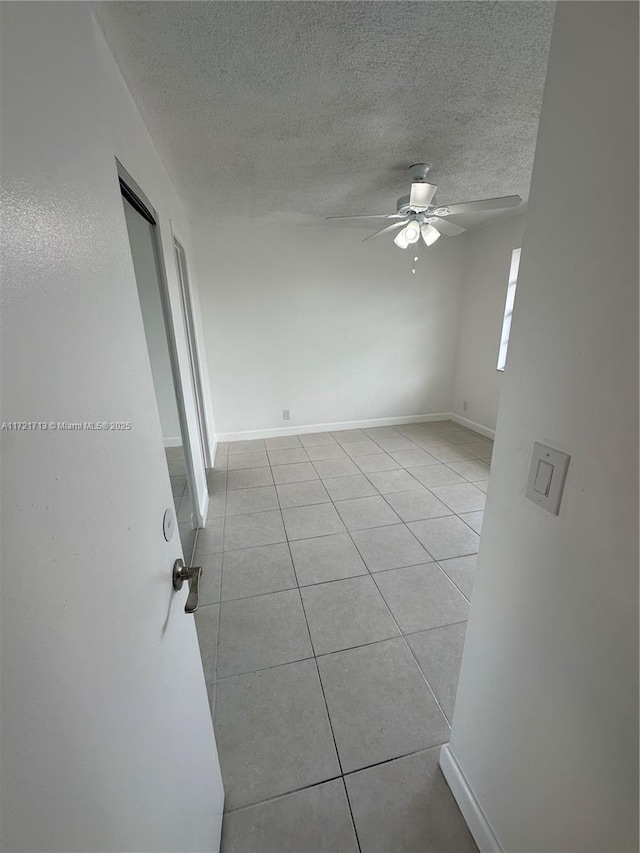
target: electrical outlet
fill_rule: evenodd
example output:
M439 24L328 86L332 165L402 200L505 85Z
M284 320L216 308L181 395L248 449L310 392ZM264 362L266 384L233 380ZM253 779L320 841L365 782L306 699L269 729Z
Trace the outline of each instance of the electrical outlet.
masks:
M282 414L283 420L289 420L290 418L290 410L288 409L283 409Z
M465 411L465 413L468 409L468 401L464 400L466 401L463 401L463 411Z

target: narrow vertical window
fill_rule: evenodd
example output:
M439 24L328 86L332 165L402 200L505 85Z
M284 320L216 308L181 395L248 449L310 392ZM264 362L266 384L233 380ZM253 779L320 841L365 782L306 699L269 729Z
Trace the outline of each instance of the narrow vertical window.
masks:
M497 369L503 372L505 368L514 304L521 250L522 249L518 248L513 250L511 260L502 327L497 364Z

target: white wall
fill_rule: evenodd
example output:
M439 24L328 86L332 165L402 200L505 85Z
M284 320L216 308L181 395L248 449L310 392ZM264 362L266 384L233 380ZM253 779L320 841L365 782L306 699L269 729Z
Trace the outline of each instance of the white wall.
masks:
M422 252L415 276L411 274L412 253L395 248L391 239L361 243L367 231L336 226L316 228L279 228L255 224L249 239L241 229L197 219L192 226L218 437L241 432L449 412L458 326L463 255L455 240L443 237L435 246ZM282 409L290 409L291 421L282 421Z
M504 851L623 851L638 850L638 34L638 4L622 2L558 3L530 195L508 369L505 375L477 574L451 736L451 751ZM560 516L554 517L523 497L533 440L543 441L572 455Z
M186 589L176 595L171 582L172 565L181 552L179 537L164 541L162 515L173 502L98 68L90 7L83 3L0 3L2 26L2 310L1 315L2 421L129 421L130 431L1 430L2 453L0 671L0 849L9 853L103 853L218 850L223 793L194 620L183 612Z
M178 351L178 361L184 395L184 402L191 435L190 449L194 462L196 484L200 514L205 518L208 496L204 471L205 464L213 459L204 460L197 434L197 411L190 378L190 370L181 305L178 275L173 244L174 233L183 246L188 259L198 346L201 356L201 369L210 436L215 434L209 382L200 314L197 280L194 271L191 231L185 209L174 188L105 40L97 23L94 27L100 72L104 87L108 120L114 154L145 194L156 211L172 317L176 338L183 344Z
M460 324L452 399L452 412L490 430L495 430L503 376L496 368L512 249L521 247L525 218L521 215L514 218L470 233L461 238L466 253ZM464 400L469 406L464 410Z

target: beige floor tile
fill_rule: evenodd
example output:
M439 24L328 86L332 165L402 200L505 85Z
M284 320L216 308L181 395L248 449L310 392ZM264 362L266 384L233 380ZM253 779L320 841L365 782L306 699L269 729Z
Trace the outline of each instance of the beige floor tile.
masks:
M410 522L407 526L429 552L436 561L477 553L479 542L479 536L473 531L465 523L455 516L449 516L442 518L431 519L415 522Z
M377 572L406 566L429 563L432 559L430 555L405 525L401 524L395 524L382 527L353 531L352 537L370 572Z
M361 474L349 476L348 477L330 478L323 481L326 488L332 500L336 501L376 495L377 491L368 478Z
M224 534L224 551L235 550L286 541L285 533L280 510L275 510L227 517L225 521Z
M354 576L366 575L368 571L349 534L343 533L289 542L298 582L302 586L326 582Z
M222 574L221 599L224 601L275 592L288 589L295 589L297 585L289 548L286 542L233 551L224 552Z
M336 502L336 507L348 530L357 530L398 523L400 519L383 498L378 496Z
M477 853L477 848L438 765L439 749L430 750L402 758L346 776L346 783L362 853L469 853Z
M299 593L298 589L224 602L220 605L220 622L217 673L218 678L250 672L307 658L313 655Z
M407 637L407 641L414 654L423 673L450 723L452 721L467 624L466 621L456 624L448 625L413 634Z
M318 663L332 726L344 772L348 772L420 749L446 742L449 736L449 727L404 640L399 638L319 657Z
M222 835L221 853L359 853L358 847L343 781L335 779L273 800L228 813L224 817Z
M301 591L304 608L308 623L315 655L321 655L398 636L399 632L382 596L369 575L304 587Z
M465 483L463 484L458 484L434 487L431 490L435 496L456 513L474 512L484 509L486 497L484 493L478 489L471 483Z
M425 488L421 487L416 490L389 494L385 495L387 501L404 522L415 521L435 517L450 515L452 511Z
M447 574L469 601L471 601L475 577L477 558L477 553L472 555L440 560L439 564L443 570Z
M231 516L278 509L279 505L276 491L273 485L243 489L238 489L228 492L226 504L226 513L227 517Z
M282 510L287 537L291 541L344 532L345 527L332 503L325 503L309 506L301 506Z
M216 736L225 790L225 808L229 810L287 793L338 776L340 771L315 661L308 660L219 681L216 688Z
M466 620L468 616L469 603L435 562L425 565L408 567L377 573L375 577L375 581L400 628L406 634L455 623Z
M276 487L280 505L282 509L300 506L307 506L322 503L330 502L330 498L321 480L312 480L299 482L281 484Z

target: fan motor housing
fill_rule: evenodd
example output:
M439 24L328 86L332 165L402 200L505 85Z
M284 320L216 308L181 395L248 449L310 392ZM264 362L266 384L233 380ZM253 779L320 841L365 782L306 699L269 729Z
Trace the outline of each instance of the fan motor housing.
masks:
M426 182L428 173L431 168L431 164L424 162L422 163L416 163L409 167L409 173L412 182Z
M406 195L401 197L397 200L397 213L402 215L407 216L413 213L421 212L423 211L416 211L411 207L410 200L410 195ZM429 211L431 209L432 205L430 205L428 209Z

